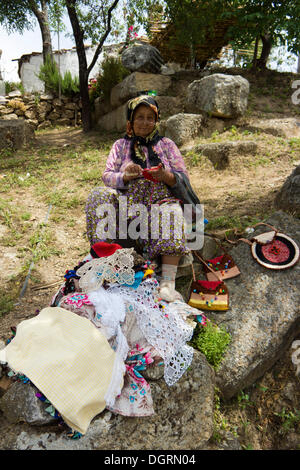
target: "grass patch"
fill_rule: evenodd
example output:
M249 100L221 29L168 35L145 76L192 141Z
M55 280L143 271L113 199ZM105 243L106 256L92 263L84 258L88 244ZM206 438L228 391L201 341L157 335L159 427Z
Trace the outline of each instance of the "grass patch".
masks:
M299 431L300 429L300 410L295 409L293 410L288 411L284 407L280 413L274 413L274 415L279 417L281 421L281 427L279 432L284 435L292 431Z
M10 311L12 311L14 306L15 296L10 292L6 292L0 291L0 318L4 315L10 313Z
M64 190L62 191L56 191L46 196L46 203L51 204L56 207L62 209L73 209L84 203L84 201L80 199L77 195L71 195L69 194L71 193Z
M39 230L30 237L29 242L29 247L32 254L32 261L37 262L42 259L47 259L53 255L57 256L61 254L61 251L56 249L54 245L54 241L53 236L50 230L45 228L44 224L40 224Z
M220 229L237 229L241 231L250 226L254 225L260 221L257 217L246 216L240 217L242 216L227 215L229 216L220 216L210 220L206 226L206 231L212 231ZM239 196L239 200L242 200L240 194Z

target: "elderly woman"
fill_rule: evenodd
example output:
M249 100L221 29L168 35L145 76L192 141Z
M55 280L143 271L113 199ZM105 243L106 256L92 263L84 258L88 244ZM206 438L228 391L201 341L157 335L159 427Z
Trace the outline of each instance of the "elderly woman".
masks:
M190 252L186 242L183 227L183 213L179 202L200 203L189 184L188 175L181 153L173 141L168 138L160 136L158 132L159 108L155 99L147 95L142 95L129 101L127 107L127 128L125 137L118 140L114 143L108 157L105 170L102 177L104 183L108 188L96 188L89 196L86 207L87 221L87 234L91 245L99 241L116 241L124 247L134 246L139 253L147 253L147 259L153 260L161 256L162 270L162 278L160 282L160 295L164 300L171 302L182 297L175 289L175 279L179 260L181 256ZM114 208L117 222L120 214L119 196L127 196L127 224L138 218L129 211L136 204L141 204L147 208L147 225L139 224L147 227L147 233L141 231L139 236L132 240L131 245L119 236L120 225L116 225L117 233L111 230L114 221L110 221L106 229L107 235L103 238L103 232L99 234L99 223L105 219L101 209L108 204ZM159 226L159 235L154 237L151 233L151 207L154 203L159 205L160 211L158 216ZM170 210L171 205L174 213L170 215L170 228L167 238L163 233L163 213ZM148 179L147 169L151 169L152 178Z

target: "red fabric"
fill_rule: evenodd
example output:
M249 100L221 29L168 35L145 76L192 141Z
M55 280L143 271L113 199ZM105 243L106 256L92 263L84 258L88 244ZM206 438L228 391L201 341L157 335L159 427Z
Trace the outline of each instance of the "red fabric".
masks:
M277 240L273 242L273 243L262 246L262 253L267 260L275 263L279 263L284 262L288 259L290 255L290 251L288 247L283 243L279 240Z
M197 280L198 284L199 284L206 289L216 289L221 283L222 285L222 281L215 281L217 282L211 281L203 281Z
M115 251L122 248L119 244L113 243L102 242L98 242L91 246L91 253L93 257L99 257L99 258L103 257L107 257L110 256L115 253ZM95 256L94 255L95 253L97 255ZM94 252L94 254L93 255L93 250Z
M153 167L150 169L147 168L142 170L143 176L144 178L153 182L157 182L159 181L155 179L151 174L151 170L158 170L159 168L159 166L155 166L157 167Z
M209 262L215 265L219 262L221 262L224 256L225 255L222 255L213 259L208 260L208 262Z

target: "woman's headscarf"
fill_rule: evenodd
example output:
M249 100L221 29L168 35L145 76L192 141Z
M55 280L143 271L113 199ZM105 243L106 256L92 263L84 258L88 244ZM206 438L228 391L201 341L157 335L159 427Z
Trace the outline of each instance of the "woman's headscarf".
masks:
M146 168L146 156L143 150L142 146L147 146L150 166L157 166L161 161L153 147L161 138L158 132L158 124L160 117L160 112L158 104L153 97L146 95L142 95L130 100L127 104L127 126L125 138L131 140L131 158L134 163L139 164L142 168ZM146 137L135 136L133 128L133 121L135 110L141 105L148 106L154 112L156 121L153 131Z

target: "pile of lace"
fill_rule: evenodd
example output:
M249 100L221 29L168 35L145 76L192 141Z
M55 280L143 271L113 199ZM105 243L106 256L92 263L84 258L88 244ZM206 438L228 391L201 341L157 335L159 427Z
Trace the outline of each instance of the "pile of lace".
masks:
M192 338L193 332L193 326L185 321L180 311L182 302L177 301L171 304L163 304L159 303L157 291L158 284L155 279L151 278L142 282L137 289L133 289L127 286L115 284L111 285L106 291L100 289L89 294L89 298L95 307L97 314L102 315L101 320L102 325L107 327L116 334L116 352L125 355L126 347L126 340L121 331L119 322L122 321L123 314L119 315L117 308L113 313L103 316L104 309L103 308L105 295L109 300L110 296L121 299L131 305L139 327L146 339L156 350L162 358L164 362L164 376L166 383L170 386L177 382L192 362L193 356L193 348L185 344ZM191 314L189 310L185 309L186 315ZM124 312L122 307L119 312Z
M171 303L163 302L159 298L158 290L159 284L153 275L154 271L145 269L139 281L137 275L142 271L136 272L133 259L134 252L132 247L131 249L119 249L113 255L96 259L86 259L86 262L77 269L76 274L79 290L87 294L89 300L96 310L96 315L90 314L90 320L98 327L104 328L107 339L115 338L114 343L114 350L125 361L129 349L125 337L122 332L121 325L125 318L126 304L130 306L136 318L137 323L145 338L155 349L164 362L164 376L166 383L170 386L178 381L192 362L194 349L186 344L193 336L193 324L186 322L186 317L192 315L196 316L199 312L181 301L176 301ZM147 268L147 263L143 268Z

